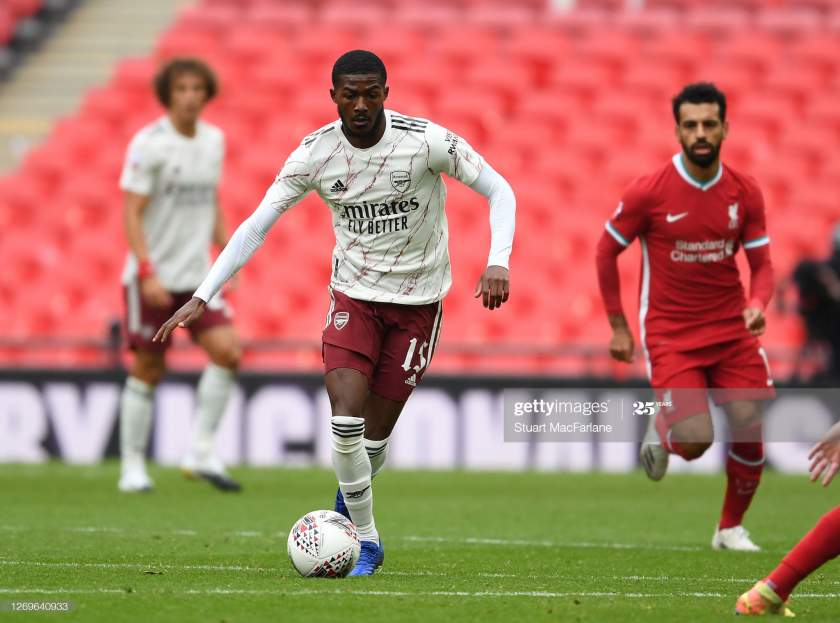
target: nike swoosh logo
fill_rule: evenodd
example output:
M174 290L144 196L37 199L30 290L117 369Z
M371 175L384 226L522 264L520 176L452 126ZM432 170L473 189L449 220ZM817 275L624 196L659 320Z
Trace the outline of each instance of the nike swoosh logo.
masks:
M688 212L684 212L679 214L673 215L669 213L666 216L666 221L669 223L673 223L685 217L689 214Z

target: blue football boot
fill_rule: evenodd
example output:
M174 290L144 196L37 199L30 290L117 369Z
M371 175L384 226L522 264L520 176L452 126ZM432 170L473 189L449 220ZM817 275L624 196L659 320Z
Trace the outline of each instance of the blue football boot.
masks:
M374 574L378 568L382 566L384 559L384 548L380 540L378 544L372 541L362 541L360 555L356 564L352 570L347 577L358 576L369 576Z

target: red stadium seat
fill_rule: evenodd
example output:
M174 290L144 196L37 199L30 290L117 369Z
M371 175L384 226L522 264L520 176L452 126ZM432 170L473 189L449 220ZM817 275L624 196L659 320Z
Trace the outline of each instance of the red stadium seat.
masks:
M796 103L798 108L802 108L815 92L821 91L826 87L824 71L817 66L800 62L795 64L789 63L775 65L763 81L763 86L767 93L782 95L788 100Z
M615 82L615 73L602 65L590 65L580 58L565 59L565 62L555 67L549 77L549 88L570 93L578 97L583 101L590 101L597 93L601 92L603 84Z
M423 4L402 5L395 10L393 19L396 24L412 27L434 29L446 24L461 23L463 16L462 9L442 4L434 4L430 6Z
M531 8L523 6L517 6L513 4L487 5L482 4L469 9L464 16L465 21L471 24L501 30L511 30L529 26L534 23L538 13Z
M199 6L193 6L185 8L179 13L176 26L186 30L204 32L215 34L225 31L231 23L235 23L239 17L239 11L234 6L218 5L209 7Z
M769 70L774 60L780 56L781 44L777 38L771 35L758 32L751 33L747 32L734 36L720 47L718 54L721 61L727 64L741 65L753 70L763 72Z
M29 17L33 15L41 9L44 4L44 0L5 0L5 5L10 11L12 15L18 19Z
M584 41L575 49L576 57L590 66L594 63L616 72L623 70L628 66L628 60L636 55L640 45L640 39L628 32L617 31L598 36L593 36Z
M560 33L553 29L536 27L516 30L503 42L503 55L515 62L530 64L537 77L543 82L543 77L553 64L562 60L566 54L569 46L569 40Z
M156 48L156 56L160 59L166 59L178 56L204 56L208 50L215 50L218 37L212 33L202 30L188 30L183 28L170 30L159 39Z
M634 10L626 10L616 15L614 19L614 26L641 36L656 36L662 33L670 32L677 28L680 20L679 13L666 9L640 11Z
M6 45L12 38L14 34L16 22L14 18L7 8L0 6L0 45Z
M652 38L646 39L643 43L639 62L653 61L660 65L669 65L678 70L690 73L698 67L704 67L708 62L708 57L711 51L711 40L702 33L678 31L669 31Z
M390 20L390 13L383 6L358 4L354 6L334 3L323 7L319 15L321 22L325 25L337 25L343 28L376 28L381 24Z
M543 16L543 24L561 32L573 35L587 35L593 32L598 32L611 25L613 15L611 11L604 10L599 8L569 11L552 11Z
M650 102L668 102L686 83L686 75L678 69L666 64L662 65L648 64L635 66L622 75L622 91L626 93L634 93L639 97L647 98Z
M494 59L477 63L467 70L462 83L469 88L474 87L482 92L495 91L505 98L507 108L511 105L513 101L529 91L533 85L536 76L529 66L507 62L499 62Z
M806 118L809 124L813 126L821 126L830 131L834 132L836 139L838 131L840 133L840 109L838 109L836 97L840 94L840 91L834 91L833 93L821 94L819 98L815 98L808 107L806 113Z
M467 26L456 30L445 29L432 43L430 47L430 52L439 58L439 62L452 63L463 65L476 61L481 57L474 52L478 49L484 50L487 55L495 55L499 49L500 39L498 35L490 29L471 26Z
M256 2L244 13L244 23L250 26L264 29L268 31L289 34L301 29L311 27L314 16L310 7L305 3L299 3L283 2L279 3L265 2Z
M837 37L822 33L811 33L811 35L792 43L789 53L792 60L802 66L814 66L830 74L835 73L840 63L840 41Z
M704 7L689 12L686 16L684 23L684 28L718 36L723 35L732 36L739 31L745 31L750 23L750 14L742 9L713 9Z
M773 9L761 11L754 20L757 26L769 32L784 36L795 36L802 35L809 36L813 32L819 30L822 24L822 15L814 9L791 8L784 10Z

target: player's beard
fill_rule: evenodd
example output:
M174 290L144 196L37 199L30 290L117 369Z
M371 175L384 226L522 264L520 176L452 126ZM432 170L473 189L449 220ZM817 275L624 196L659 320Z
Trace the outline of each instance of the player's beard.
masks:
M370 130L364 133L356 133L352 131L352 123L351 125L352 118L346 120L342 115L342 123L350 132L355 137L361 139L369 139L376 135L378 127L381 127L380 124L384 124L384 107L378 112Z
M701 155L694 152L692 148L688 147L685 143L682 143L683 152L688 160L694 164L702 168L707 168L716 162L719 156L721 148L721 143L715 144L707 142L703 142L702 145L707 145L711 148L708 154ZM696 146L698 142L693 145Z

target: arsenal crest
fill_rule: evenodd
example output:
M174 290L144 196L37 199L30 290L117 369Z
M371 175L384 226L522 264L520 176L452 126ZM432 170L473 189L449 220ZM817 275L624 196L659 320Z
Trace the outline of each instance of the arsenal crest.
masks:
M336 329L339 330L343 329L347 324L349 320L349 312L345 311L339 311L334 315L334 319L333 323Z
M405 171L393 171L390 175L390 179L393 187L399 192L405 192L409 188L411 180L409 172Z

